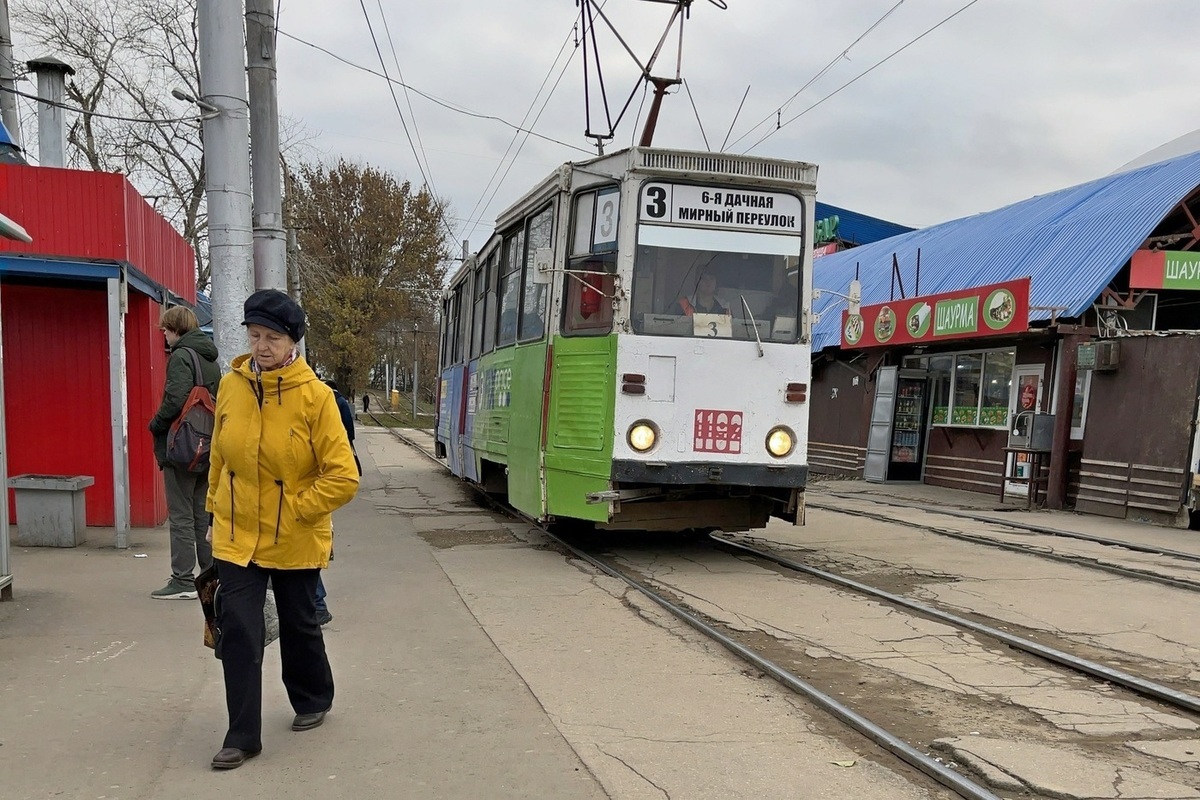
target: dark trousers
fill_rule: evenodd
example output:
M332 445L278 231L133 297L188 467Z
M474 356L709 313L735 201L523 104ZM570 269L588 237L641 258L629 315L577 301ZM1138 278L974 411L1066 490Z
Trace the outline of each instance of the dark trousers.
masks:
M212 564L211 546L206 540L208 525L208 514L205 509L206 497L208 489L208 472L192 473L168 463L163 470L169 517L172 578L190 584L197 561L201 572Z
M264 631L263 612L268 579L274 592L278 613L283 682L294 710L298 714L316 713L330 708L334 697L333 677L316 617L315 593L319 569L287 570L264 569L253 563L245 567L217 559L220 588L219 624L221 631L221 655L225 681L229 726L223 746L252 751L261 749L262 668Z

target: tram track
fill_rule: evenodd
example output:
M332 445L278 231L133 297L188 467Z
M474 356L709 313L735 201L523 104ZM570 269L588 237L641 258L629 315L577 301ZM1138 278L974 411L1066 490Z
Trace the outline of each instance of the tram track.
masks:
M894 508L900 508L980 522L1051 536L1095 543L1147 554L1160 555L1200 563L1200 553L1189 552L1140 544L1136 542L1059 529L1011 520L1004 520L982 514L976 514L930 505L921 505L867 495L863 493L844 493L821 491L820 494L845 500L857 500Z
M703 614L666 596L688 597L656 579L641 581L529 519L517 514L565 552L635 590L656 605L781 684L929 778L964 798L999 798L995 792L948 766L946 759L938 758L907 742L904 738L835 699L827 686L825 691L738 639L737 631L722 632L719 621L705 619ZM863 584L714 534L710 539L714 547L739 555L764 560L786 569L872 597L877 600L999 642L1008 647L1055 664L1059 668L1112 684L1188 714L1200 714L1200 699L1166 685L1023 638ZM445 464L426 449L421 443L393 428L387 429L398 439L445 469ZM512 510L502 506L499 510L512 515Z
M675 617L786 687L806 698L827 713L876 744L889 753L967 800L1001 800L1000 796L944 764L942 760L920 751L898 736L859 714L793 673L720 631L693 613L616 568L606 563L522 515L516 516L536 526L538 531L552 541L565 552L590 565L601 572L627 585ZM381 423L373 413L368 412L373 419L399 440L444 469L446 465L415 440ZM504 511L512 516L513 511L505 506Z
M1163 574L1152 570L1105 562L1093 557L1061 553L1029 545L1024 545L913 520L906 520L886 513L846 508L806 499L806 508L863 518L910 528L943 537L1102 571L1137 580L1147 581L1193 592L1200 591L1200 580L1190 580ZM1034 530L1030 527L978 515L960 515L913 505L881 503L920 512L957 516L1001 527L1013 527L1041 534L1061 536L1143 553L1200 563L1200 556L1176 551L1140 546L1135 547L1121 541L1061 531L1050 533L1053 529ZM844 499L861 499L853 494Z

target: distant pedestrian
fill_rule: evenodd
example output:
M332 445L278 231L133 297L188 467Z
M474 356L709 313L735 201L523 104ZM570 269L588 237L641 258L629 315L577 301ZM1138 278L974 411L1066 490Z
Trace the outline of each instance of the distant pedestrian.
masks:
M364 391L363 400L363 405L364 413L369 413L369 408L370 398L368 394Z
M333 394L317 377L297 349L306 327L304 310L283 292L262 289L245 300L244 316L251 352L233 359L232 370L222 381L212 447L208 507L213 515L212 540L222 599L217 612L229 724L222 748L211 760L213 769L234 769L261 752L264 607L268 580L276 600L283 682L295 713L292 731L308 731L321 725L334 700L334 682L316 612L315 592L321 569L328 565L332 539L331 513L354 497L359 483L352 453Z
M188 350L195 351L201 370L200 380L215 398L221 374L216 361L218 351L212 340L200 330L195 314L185 306L175 306L162 313L159 326L170 349L162 401L148 427L153 435L155 458L164 476L170 529L171 576L165 586L150 593L153 599L195 599L197 595L193 579L193 570L198 564L201 571L212 565L212 550L205 538L210 521L204 505L209 483L207 471L191 472L184 466L171 463L167 458L167 441L170 428L182 411L188 397L197 382L192 357Z
M362 467L354 447L355 432L354 427L354 414L353 409L348 400L341 394L335 381L326 379L325 383L333 391L344 429L345 428L359 476L362 476ZM323 626L331 622L333 618L327 603L327 593L322 579L319 575L315 596L316 600L318 625ZM331 544L330 560L333 561L333 549Z

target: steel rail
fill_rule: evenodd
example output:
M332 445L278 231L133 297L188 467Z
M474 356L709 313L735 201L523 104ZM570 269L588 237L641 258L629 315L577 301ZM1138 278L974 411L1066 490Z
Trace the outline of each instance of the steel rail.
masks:
M539 531L575 556L610 576L630 586L679 619L769 675L781 684L807 698L824 711L838 719L894 755L942 785L971 800L1000 800L994 793L918 750L885 729L869 720L797 676L717 630L683 608L671 602L647 587L572 545L561 538L539 527Z
M1062 562L1068 564L1106 571L1126 577L1153 582L1194 592L1200 590L1200 582L1177 578L1145 570L1105 563L1086 556L1061 554L1051 551L1042 551L1032 547L998 540L961 531L951 530L910 520L899 519L885 514L806 501L806 507L870 519L916 529L941 536Z
M537 524L539 531L576 557L604 573L628 585L691 627L717 642L731 652L757 667L781 684L807 698L817 706L924 774L968 800L1002 800L996 794L908 744L895 735L844 705L797 676L730 638L682 608L659 595L652 590L579 549ZM387 426L381 425L399 440L441 466L446 465L426 450L416 441ZM376 422L380 422L373 412L367 412Z
M861 494L847 494L832 492L819 492L824 495L841 499L860 499L880 505L923 511L930 513L976 521L986 522L1001 526L1048 535L1097 543L1149 554L1162 555L1189 561L1200 562L1200 554L1139 544L1122 540L1019 522L999 519L979 514L973 514L962 511L923 506L865 496Z
M998 640L1009 646L1068 668L1129 689L1141 695L1164 702L1176 708L1200 714L1200 698L1102 664L1078 657L1025 638L932 607L920 602L875 588L857 581L819 569L712 534L710 538L720 546L751 555L854 591L884 600L954 626L970 630Z

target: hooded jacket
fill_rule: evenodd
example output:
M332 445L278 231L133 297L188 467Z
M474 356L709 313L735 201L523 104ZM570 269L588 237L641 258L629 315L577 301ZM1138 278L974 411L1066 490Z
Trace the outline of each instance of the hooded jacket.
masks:
M301 357L282 369L255 374L247 354L233 360L230 373L222 379L217 401L206 507L213 516L213 557L243 566L252 561L263 568L284 569L326 568L332 544L331 513L355 496L359 480L352 452L331 388L324 385Z
M153 438L155 456L160 469L166 465L167 438L171 426L180 414L187 399L195 384L193 363L185 348L193 349L200 359L203 382L215 399L221 378L220 369L216 362L218 351L211 338L201 330L197 329L184 333L171 349L167 364L166 377L162 401L159 408L149 425Z

